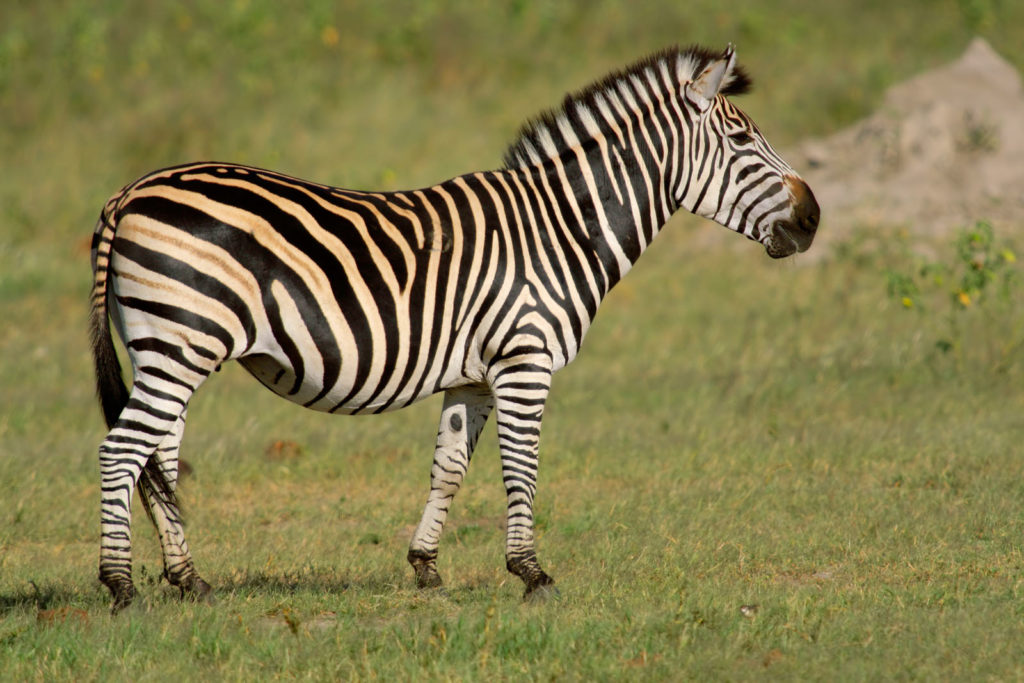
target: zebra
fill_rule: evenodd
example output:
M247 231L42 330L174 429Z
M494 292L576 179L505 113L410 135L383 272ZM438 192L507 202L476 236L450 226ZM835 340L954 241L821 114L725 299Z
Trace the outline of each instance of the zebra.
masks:
M419 589L442 586L436 563L442 527L489 414L496 411L498 445L507 500L506 566L525 583L524 599L555 593L553 579L541 568L535 548L534 513L541 420L553 373L573 361L605 295L626 274L673 213L682 207L757 241L776 259L810 247L821 215L811 189L771 147L748 116L727 98L747 92L751 81L729 45L721 54L701 47L665 49L608 75L525 124L497 170L469 173L417 191L371 192L336 188L253 167L224 163L193 163L155 171L124 187L104 205L92 241L91 341L100 401L109 431L99 448L101 491L100 581L111 591L114 614L132 603L131 500L136 487L160 538L165 578L185 598L211 600L211 587L197 572L184 533L177 497L178 457L190 397L226 361L237 360L266 387L297 404L328 413L361 414L396 410L434 394L444 392L427 500L407 553ZM113 342L112 327L123 341L134 376L127 387Z

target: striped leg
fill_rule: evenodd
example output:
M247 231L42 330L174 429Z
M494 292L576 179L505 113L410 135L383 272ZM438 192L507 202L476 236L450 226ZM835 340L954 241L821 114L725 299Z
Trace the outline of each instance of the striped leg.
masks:
M442 582L435 568L440 535L453 499L460 487L478 438L493 406L493 397L488 387L482 385L453 388L446 392L438 432L433 464L431 470L431 488L425 508L410 545L408 559L415 571L417 587L430 588L441 586Z
M180 588L182 597L200 600L212 600L211 588L196 572L184 533L179 507L175 495L179 470L178 457L186 420L187 411L182 413L171 432L164 440L151 458L150 468L157 467L162 475L150 478L148 470L144 470L140 482L140 492L146 511L157 530L161 544L165 576L170 584Z
M507 494L507 521L506 558L508 570L522 579L526 585L524 598L543 597L554 590L554 580L542 570L537 559L534 542L534 520L533 507L537 479L539 438L543 410L549 392L551 379L550 360L545 354L531 354L508 359L492 371L492 387L496 398L497 414L497 427L503 478Z
M100 579L111 591L113 598L112 612L116 613L131 604L136 591L132 582L131 535L131 507L132 495L146 465L165 441L170 445L181 439L174 435L183 418L189 398L205 376L197 379L193 386L162 371L133 364L136 370L135 379L127 404L99 449L101 488L101 526ZM154 521L172 511L160 505L153 505ZM148 486L158 487L154 480ZM177 518L177 510L173 510L173 517ZM147 478L155 478L147 472Z

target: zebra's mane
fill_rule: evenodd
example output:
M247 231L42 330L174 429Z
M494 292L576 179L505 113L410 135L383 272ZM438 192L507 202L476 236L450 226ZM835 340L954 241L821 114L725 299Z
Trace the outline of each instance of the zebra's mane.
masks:
M615 71L577 92L567 94L560 106L541 113L524 124L515 140L508 148L504 156L505 169L529 166L564 151L564 137L557 131L568 122L575 131L586 130L595 123L604 134L610 134L609 126L604 117L591 114L597 109L598 101L610 94L619 92L620 85L626 84L627 88L632 89L628 84L638 78L645 84L648 71L653 71L660 83L663 68L667 68L673 85L677 86L694 79L714 60L721 58L722 54L696 45L683 49L673 47L652 54L623 69ZM749 91L753 82L742 67L735 65L727 75L719 91L722 95L740 95ZM587 116L587 123L581 120Z

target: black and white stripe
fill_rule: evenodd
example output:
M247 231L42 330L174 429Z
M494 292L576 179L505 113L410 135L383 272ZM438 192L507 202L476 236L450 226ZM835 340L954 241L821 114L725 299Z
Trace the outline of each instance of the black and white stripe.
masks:
M721 55L696 48L661 52L566 98L562 106L528 124L507 153L505 169L468 174L422 190L382 193L337 189L264 170L229 164L201 163L160 170L132 183L108 201L94 234L93 343L99 390L110 432L100 448L102 532L100 578L113 592L115 612L132 601L130 502L136 484L160 534L167 578L187 595L204 596L210 589L194 570L175 499L178 453L189 399L210 373L227 361L236 359L273 392L315 410L356 414L396 410L434 393L445 392L427 504L408 553L420 587L440 585L435 563L441 529L488 414L495 410L508 507L506 556L509 570L524 579L528 595L551 584L534 551L533 512L541 418L553 373L574 359L600 304L679 207L706 216L763 244L775 258L809 247L819 213L811 192L726 96L743 92L749 83L729 48ZM126 345L134 375L130 389L123 386L107 314Z

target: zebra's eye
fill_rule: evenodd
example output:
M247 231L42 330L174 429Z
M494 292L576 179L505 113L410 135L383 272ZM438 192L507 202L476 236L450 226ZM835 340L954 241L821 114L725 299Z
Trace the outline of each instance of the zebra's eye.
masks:
M753 142L752 136L745 130L741 130L728 135L734 144L742 146Z

